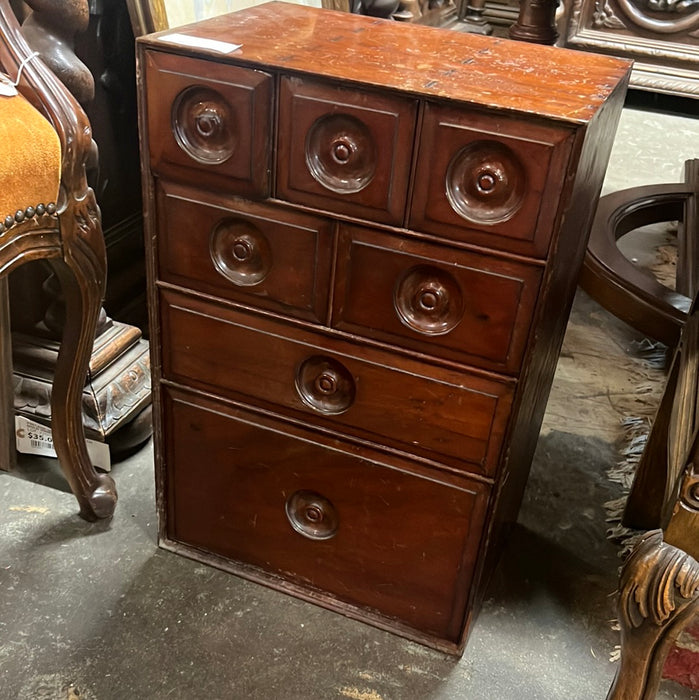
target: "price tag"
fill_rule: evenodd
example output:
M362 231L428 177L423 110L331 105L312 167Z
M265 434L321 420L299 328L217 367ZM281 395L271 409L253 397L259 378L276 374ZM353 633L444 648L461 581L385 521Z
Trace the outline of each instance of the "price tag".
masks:
M18 94L18 92L14 84L10 81L8 77L0 73L0 96L14 96Z
M190 47L199 48L203 48L215 51L221 53L230 53L240 48L243 44L234 44L217 40L203 38L187 35L180 33L174 33L158 36L158 40Z
M54 447L51 429L25 417L17 415L15 419L16 435L16 448L19 453L30 454L54 458L57 457ZM104 471L111 471L111 464L109 446L104 443L87 439L86 443L89 456L94 466Z

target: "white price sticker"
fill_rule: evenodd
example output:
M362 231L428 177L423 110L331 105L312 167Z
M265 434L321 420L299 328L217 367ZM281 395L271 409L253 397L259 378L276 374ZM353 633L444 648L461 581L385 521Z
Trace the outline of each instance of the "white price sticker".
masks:
M174 33L158 36L157 40L180 45L190 47L207 49L221 53L230 53L240 48L243 44L237 44L216 40L187 35L180 33Z
M15 419L16 435L16 447L18 452L23 453L55 458L57 457L53 444L53 439L51 429L25 417L17 415ZM87 450L93 465L104 471L111 471L111 464L109 446L104 443L86 439Z
M14 96L18 94L16 87L4 74L0 74L0 95L9 97Z

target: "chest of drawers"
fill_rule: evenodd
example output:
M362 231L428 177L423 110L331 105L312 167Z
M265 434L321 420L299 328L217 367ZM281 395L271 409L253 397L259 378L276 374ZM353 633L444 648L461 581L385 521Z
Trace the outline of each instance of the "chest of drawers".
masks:
M156 472L162 546L448 651L460 652L505 526L515 518L529 468L628 77L629 65L623 61L272 2L180 29L190 45L168 32L139 40L138 55L156 418ZM218 53L222 41L241 45L230 53Z

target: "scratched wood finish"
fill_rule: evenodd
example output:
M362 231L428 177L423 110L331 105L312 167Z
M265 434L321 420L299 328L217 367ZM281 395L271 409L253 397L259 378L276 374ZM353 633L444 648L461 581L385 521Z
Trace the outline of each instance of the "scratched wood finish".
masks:
M182 29L188 35L243 44L230 55L147 37L139 41L142 147L146 206L151 324L156 404L156 472L162 546L452 653L460 653L504 534L517 515L626 86L630 66L620 61L298 7L273 3ZM214 110L195 122L197 151L176 138L182 97L204 86ZM260 158L220 137L216 113L244 126ZM176 74L177 89L161 87Z
M168 459L172 465L169 502L177 538L230 558L249 562L276 575L290 577L294 582L333 593L350 603L378 607L386 613L439 636L458 636L466 603L464 591L468 590L487 498L485 485L466 479L430 479L408 472L410 466L368 450L359 456L341 443L243 411L226 409L175 394L166 404L168 426L180 436ZM326 523L332 528L330 507L343 515L334 537L302 537L288 525L286 494L302 492L311 484L327 498L316 506L326 509ZM206 472L191 468L205 455ZM298 527L305 525L301 512Z
M161 301L162 327L167 346L176 350L163 357L163 377L252 402L290 411L342 431L452 465L457 469L492 475L496 467L510 406L513 386L509 383L460 372L424 368L420 363L404 361L400 369L391 367L395 359L390 353L366 349L360 357L350 344L287 327L279 323L230 310L225 310L167 291ZM313 364L317 357L323 360L322 368L328 381L339 381L346 375L347 383L325 398L315 385L316 373L307 374L304 364ZM385 407L402 403L406 395L411 398L399 413L388 412ZM221 347L229 348L224 356Z
M221 61L235 60L253 65L266 66L403 92L540 115L558 120L582 123L590 120L628 72L629 61L598 56L584 58L577 52L413 25L409 31L400 23L326 10L315 10L301 13L291 4L269 3L231 15L214 18L192 26L176 29L180 33L243 45L227 58L204 48L197 53ZM158 36L167 45L167 31ZM176 45L170 45L175 52L183 51Z

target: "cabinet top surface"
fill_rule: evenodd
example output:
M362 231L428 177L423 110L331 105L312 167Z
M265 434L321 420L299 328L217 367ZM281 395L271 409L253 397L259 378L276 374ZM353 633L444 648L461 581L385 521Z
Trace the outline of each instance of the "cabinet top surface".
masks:
M141 43L164 49L176 46L187 53L223 61L243 62L255 66L273 68L354 82L419 95L449 99L485 107L536 114L561 121L583 123L588 121L630 71L630 61L605 56L464 33L279 2L272 2L139 39ZM186 48L166 38L173 33L242 45L228 55L205 48Z

